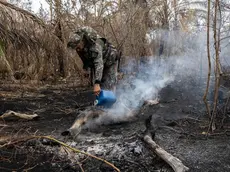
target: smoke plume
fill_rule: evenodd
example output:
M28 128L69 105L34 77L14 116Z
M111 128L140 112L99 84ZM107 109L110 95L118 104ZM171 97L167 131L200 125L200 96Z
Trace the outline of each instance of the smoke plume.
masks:
M107 115L99 117L96 121L97 124L107 124L117 122L127 121L134 116L133 110L138 110L143 105L144 101L160 98L159 93L163 88L170 84L180 83L176 86L185 89L193 95L200 94L202 97L206 86L206 84L208 67L206 47L206 33L186 34L175 32L169 32L165 38L161 41L164 45L164 53L160 57L159 55L148 57L140 57L140 63L137 68L136 62L134 58L130 57L127 65L122 68L125 77L119 83L117 87L117 102L110 110L109 108ZM191 87L191 83L196 86L196 90L190 91Z
M182 87L186 87L189 82L186 82L193 80L196 85L200 83L200 87L205 88L206 79L207 75L207 64L206 45L205 43L206 39L205 34L197 34L187 35L176 32L168 33L168 34L164 41L164 51L165 53L161 56L141 57L139 66L137 67L135 62L131 56L127 66L122 69L125 74L124 79L120 83L117 88L117 102L112 108L108 110L108 115L100 117L97 122L105 124L109 123L125 121L129 120L133 115L132 111L137 110L143 105L144 101L159 98L159 92L165 87L169 84L176 82L180 82Z

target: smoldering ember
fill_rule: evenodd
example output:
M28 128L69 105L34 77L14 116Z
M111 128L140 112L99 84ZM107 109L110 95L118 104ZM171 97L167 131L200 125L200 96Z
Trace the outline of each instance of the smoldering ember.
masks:
M212 1L158 0L154 1L142 0L131 1L125 0L121 1L105 0L70 1L54 0L45 1L17 0L0 0L0 161L0 171L27 171L62 172L83 171L96 172L118 171L149 172L225 172L230 171L229 161L230 157L230 110L229 106L230 88L230 72L229 23L230 1Z

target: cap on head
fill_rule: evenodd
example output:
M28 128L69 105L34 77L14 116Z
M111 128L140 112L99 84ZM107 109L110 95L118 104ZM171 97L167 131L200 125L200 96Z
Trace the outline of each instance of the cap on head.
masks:
M71 34L67 45L68 48L76 49L76 48L78 44L82 39L83 37L83 35L78 32L75 32Z

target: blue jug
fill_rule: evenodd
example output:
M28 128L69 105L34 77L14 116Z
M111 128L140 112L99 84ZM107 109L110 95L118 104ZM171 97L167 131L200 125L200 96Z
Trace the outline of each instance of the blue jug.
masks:
M116 101L116 97L114 93L112 91L106 90L101 90L99 95L97 97L96 95L95 105L98 106L102 106L106 108L108 108L112 106Z

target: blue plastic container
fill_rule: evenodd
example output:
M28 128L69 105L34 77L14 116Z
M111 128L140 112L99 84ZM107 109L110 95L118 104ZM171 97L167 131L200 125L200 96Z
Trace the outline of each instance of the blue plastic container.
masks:
M100 96L96 96L96 98L95 105L98 106L102 106L106 108L108 108L112 106L116 101L116 97L114 93L112 91L106 90L101 90L100 94L98 95Z

